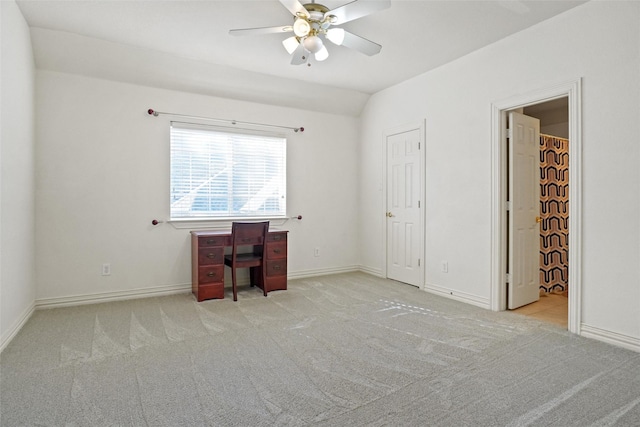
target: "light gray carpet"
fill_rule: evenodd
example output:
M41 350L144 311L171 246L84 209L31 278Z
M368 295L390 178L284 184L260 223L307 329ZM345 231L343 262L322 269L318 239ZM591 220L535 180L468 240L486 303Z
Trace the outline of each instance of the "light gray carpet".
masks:
M275 426L385 426L640 426L640 354L569 334L561 328L511 313L495 313L428 294L410 286L360 273L352 273L289 281L289 290L270 293L266 299L256 288L243 288L236 303L229 299L197 303L191 294L37 311L1 355L1 426Z

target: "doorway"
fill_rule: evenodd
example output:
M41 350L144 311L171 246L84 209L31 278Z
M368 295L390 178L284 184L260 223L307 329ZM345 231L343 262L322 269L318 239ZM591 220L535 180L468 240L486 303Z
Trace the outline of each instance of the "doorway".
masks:
M512 305L515 295L511 295L514 279L510 278L510 283L507 289L508 308L520 314L529 316L567 328L568 322L569 289L568 284L569 223L568 170L570 161L569 144L569 128L568 97L564 97L532 105L509 114L509 129L513 128L514 122L525 118L535 120L536 130L540 130L532 149L534 158L534 173L530 183L519 188L532 188L531 192L535 194L533 202L535 211L530 216L535 217L538 221L531 220L533 232L533 241L537 242L530 255L531 270L535 279L531 291L535 294L528 297L520 291L520 302ZM510 235L517 227L511 225L511 221L522 221L522 216L513 208L507 214L509 241L519 240ZM529 180L528 174L509 172L509 190L513 188L515 179L524 175ZM509 258L516 252L522 257L522 251L510 251L506 252ZM517 143L515 135L509 140L511 147ZM507 167L511 169L519 166L508 161ZM512 262L508 258L507 265L511 266ZM510 191L510 201L514 198ZM523 197L520 193L515 198ZM514 114L516 119L512 120Z
M565 99L567 103L569 151L571 156L568 172L569 180L568 191L571 202L569 206L568 241L570 250L567 258L568 262L568 328L570 332L580 334L581 308L580 304L581 284L581 154L581 82L579 79L497 102L492 105L492 198L491 308L496 311L507 310L507 305L509 272L508 267L509 237L508 230L509 220L508 203L509 179L507 172L508 151L506 147L508 112L518 110L533 109L545 103Z

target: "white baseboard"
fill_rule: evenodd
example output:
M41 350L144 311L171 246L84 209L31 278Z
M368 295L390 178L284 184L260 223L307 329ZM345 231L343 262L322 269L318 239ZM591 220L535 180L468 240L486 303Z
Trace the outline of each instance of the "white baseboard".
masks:
M425 284L424 291L435 294L451 299L466 303L486 309L490 309L490 303L489 298L486 298L454 290L431 284Z
M640 339L622 334L587 325L583 323L581 326L580 335L585 337L590 338L638 352L640 352Z
M322 269L306 270L294 272L288 272L287 277L289 280L306 278L334 274L345 273L359 271L361 269L357 266L346 266L344 267L328 268Z
M32 302L12 326L4 333L0 339L0 354L4 349L22 328L31 317L35 310L35 304Z
M182 293L191 292L191 283L186 284L170 285L136 289L132 290L110 292L39 299L35 300L35 308L38 309L63 307L106 302L138 298L153 297ZM288 273L288 279L292 279L305 278L317 276L350 272L359 271L357 265L337 268L310 270ZM238 283L241 285L249 283L248 273L246 277L242 276L238 278Z
M36 299L35 304L36 309L52 308L90 304L138 298L153 297L182 293L191 292L191 283L186 284L168 285L130 290L60 297ZM337 268L310 270L288 273L288 279L292 279L305 278L317 276L350 272L359 271L357 265ZM249 283L249 278L247 273L246 277L241 275L238 279L238 284L243 285ZM225 284L228 281L225 277Z
M371 267L360 265L358 268L359 271L372 275L379 277L383 277L383 273L381 269L375 269Z
M121 291L110 292L62 297L37 299L35 302L36 309L51 308L108 302L112 301L125 300L137 298L155 297L182 293L191 292L191 284L169 285Z

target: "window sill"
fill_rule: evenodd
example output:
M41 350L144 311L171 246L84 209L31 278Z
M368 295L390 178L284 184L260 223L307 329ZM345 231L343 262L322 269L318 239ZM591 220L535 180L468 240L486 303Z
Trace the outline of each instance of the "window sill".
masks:
M282 226L291 218L285 217L250 217L252 218L214 219L173 219L165 221L177 229L208 229L212 230L219 229L223 229L227 230L231 228L232 222L237 221L257 222L260 221L270 221L270 226Z

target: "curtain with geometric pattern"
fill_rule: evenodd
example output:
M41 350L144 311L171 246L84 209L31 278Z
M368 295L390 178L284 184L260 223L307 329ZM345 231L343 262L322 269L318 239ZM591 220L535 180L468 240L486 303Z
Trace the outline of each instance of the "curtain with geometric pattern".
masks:
M568 290L568 225L569 217L568 182L569 166L568 139L545 135L541 135L540 140L541 215L540 276L540 290L544 292L563 292Z

